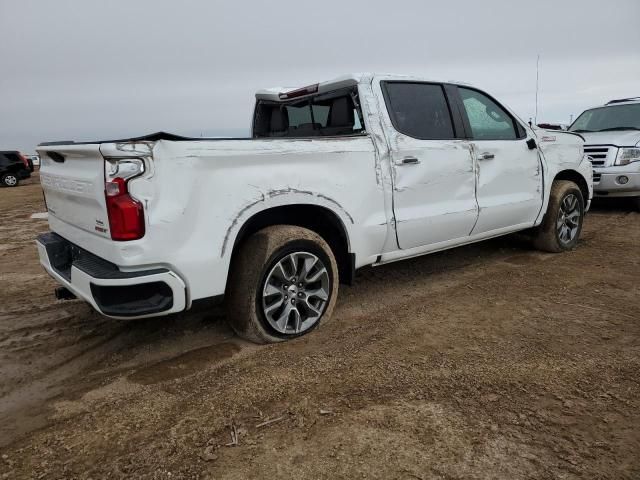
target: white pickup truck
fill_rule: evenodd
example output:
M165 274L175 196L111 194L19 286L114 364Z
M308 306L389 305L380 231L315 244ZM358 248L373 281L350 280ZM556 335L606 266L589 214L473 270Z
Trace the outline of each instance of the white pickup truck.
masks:
M185 311L197 300L224 296L230 323L240 336L263 344L303 335L331 316L340 283L352 283L357 268L401 260L523 230L531 232L535 246L545 251L558 252L575 248L592 195L592 166L583 153L583 139L577 134L533 129L488 94L466 85L390 75L356 74L298 89L275 88L257 92L251 139L193 139L162 133L134 139L91 142L59 142L40 144L41 176L52 230L36 239L42 266L62 285L58 292L83 298L104 315L120 319L150 317Z

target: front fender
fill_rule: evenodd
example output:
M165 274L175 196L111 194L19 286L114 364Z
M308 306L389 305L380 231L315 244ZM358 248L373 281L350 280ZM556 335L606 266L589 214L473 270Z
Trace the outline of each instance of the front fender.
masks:
M557 131L549 131L536 129L535 133L538 139L538 144L544 164L545 195L540 215L536 221L536 225L541 223L548 206L552 182L559 178L575 181L586 191L585 200L587 210L593 196L593 174L590 160L584 153L584 140L581 136Z

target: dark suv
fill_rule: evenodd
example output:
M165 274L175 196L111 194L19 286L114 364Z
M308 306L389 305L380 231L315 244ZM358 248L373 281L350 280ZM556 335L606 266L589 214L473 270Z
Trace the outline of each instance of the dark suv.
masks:
M13 186L17 186L20 180L23 179L29 178L34 169L33 163L24 156L19 151L0 151L0 185L12 187Z

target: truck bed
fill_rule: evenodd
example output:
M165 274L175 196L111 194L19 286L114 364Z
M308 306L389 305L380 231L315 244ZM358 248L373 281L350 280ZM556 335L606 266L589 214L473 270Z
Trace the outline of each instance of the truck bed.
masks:
M227 140L251 140L254 138L248 137L191 137L183 136L161 131L137 137L118 139L87 141L78 142L70 140L66 141L42 142L38 146L81 145L111 143L138 142L164 140L175 141L204 141Z

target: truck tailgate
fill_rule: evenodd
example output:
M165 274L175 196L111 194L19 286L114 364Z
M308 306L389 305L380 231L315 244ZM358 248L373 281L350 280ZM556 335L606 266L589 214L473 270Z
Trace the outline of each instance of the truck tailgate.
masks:
M109 238L109 224L106 206L104 186L104 159L100 152L100 144L81 144L73 145L42 146L37 149L41 159L40 177L49 214L66 224L71 228L77 228L105 238Z

